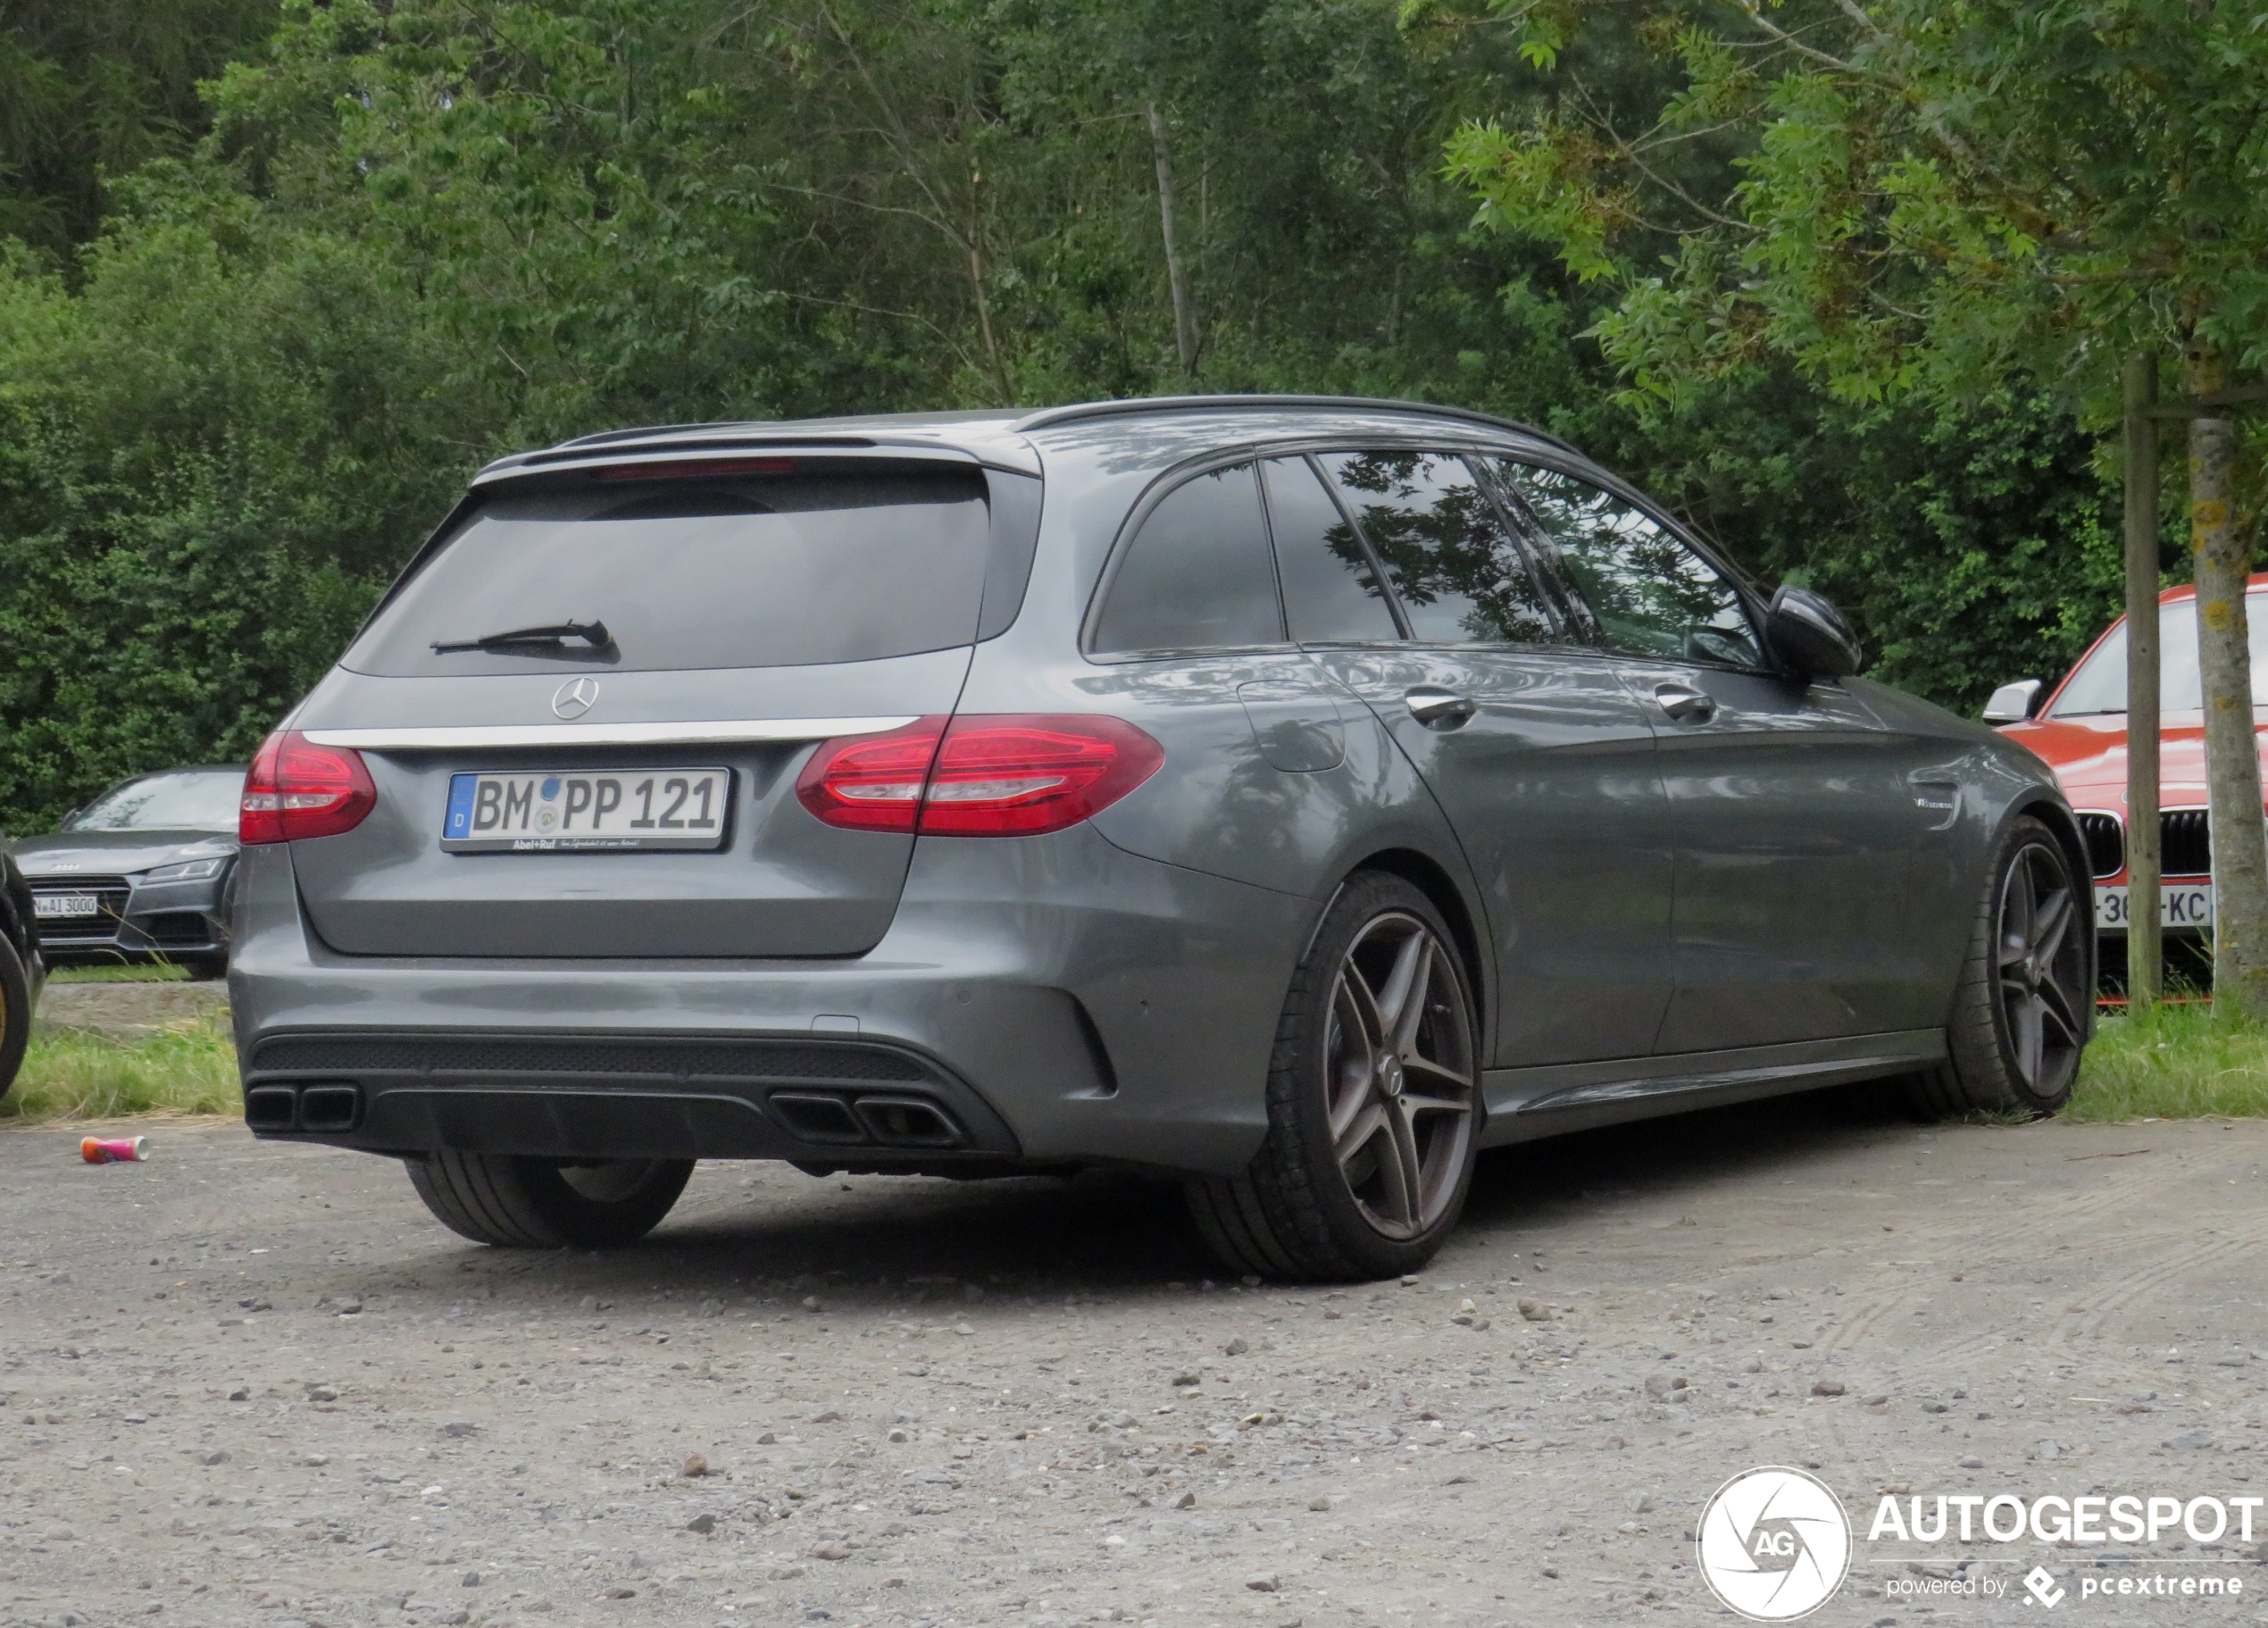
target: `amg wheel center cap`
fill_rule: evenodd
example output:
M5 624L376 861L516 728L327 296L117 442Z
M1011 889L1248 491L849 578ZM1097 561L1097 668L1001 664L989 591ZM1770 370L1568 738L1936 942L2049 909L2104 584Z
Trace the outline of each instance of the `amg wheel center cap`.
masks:
M1398 1056L1388 1056L1384 1061L1380 1071L1380 1084L1382 1091L1388 1098L1397 1098L1401 1094L1405 1084L1404 1066Z

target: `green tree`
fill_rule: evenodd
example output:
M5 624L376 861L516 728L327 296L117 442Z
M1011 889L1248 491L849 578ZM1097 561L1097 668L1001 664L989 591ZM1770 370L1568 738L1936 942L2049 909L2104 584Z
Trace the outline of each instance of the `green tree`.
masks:
M101 189L106 177L123 176L153 158L185 152L206 127L197 87L236 56L256 48L277 18L274 0L6 0L0 4L0 237L15 236L63 262L71 246L93 237L103 212Z
M2138 349L2179 351L2191 395L2211 398L2268 361L2267 38L2256 6L2173 0L1914 0L1620 4L1613 0L1491 0L1487 14L1518 32L1532 62L1564 64L1572 95L1542 121L1468 124L1450 145L1452 168L1477 189L1488 221L1552 241L1573 275L1613 288L1618 302L1597 330L1638 405L1687 401L1709 380L1790 364L1849 403L1874 405L1916 394L1960 404L2018 388L2047 389L2098 423L2108 421L2123 357ZM2268 1011L2268 856L2255 734L2244 593L2257 514L2258 457L2224 417L2192 426L2190 501L2219 902L2215 982L2227 1010ZM1609 23L1650 42L1680 72L1680 88L1638 124L1588 92L1581 62L1586 30ZM1695 187L1689 152L1738 144L1714 187ZM1421 28L1472 20L1420 5L1406 13Z

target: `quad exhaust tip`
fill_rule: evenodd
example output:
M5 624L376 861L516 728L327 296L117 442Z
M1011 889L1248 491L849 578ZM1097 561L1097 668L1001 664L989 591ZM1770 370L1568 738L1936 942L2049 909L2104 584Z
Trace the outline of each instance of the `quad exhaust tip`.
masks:
M869 1145L924 1149L953 1148L965 1145L967 1139L961 1128L939 1105L919 1097L868 1095L848 1098L829 1094L773 1092L769 1104L787 1129L801 1141L834 1146Z
M245 1117L247 1127L254 1131L335 1134L353 1131L360 1122L361 1089L353 1083L322 1083L302 1086L272 1084L253 1087L246 1092Z

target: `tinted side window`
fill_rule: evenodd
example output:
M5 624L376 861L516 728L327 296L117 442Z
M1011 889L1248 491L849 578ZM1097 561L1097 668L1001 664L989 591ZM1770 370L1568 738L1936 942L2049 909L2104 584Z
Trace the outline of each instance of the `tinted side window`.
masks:
M1248 463L1197 476L1168 494L1143 521L1112 580L1093 647L1103 652L1280 644L1284 635L1255 473Z
M1268 460L1264 465L1269 507L1291 639L1311 643L1394 641L1401 637L1366 549L1307 462L1299 456Z
M1555 544L1572 584L1597 620L1602 642L1618 651L1748 667L1764 664L1753 629L1735 586L1634 505L1598 488L1558 472L1504 461L1497 465L1509 485L1529 505L1546 536Z
M1326 455L1322 460L1384 564L1416 639L1438 643L1519 643L1552 641L1559 636L1521 550L1497 507L1462 458L1444 455L1401 451Z

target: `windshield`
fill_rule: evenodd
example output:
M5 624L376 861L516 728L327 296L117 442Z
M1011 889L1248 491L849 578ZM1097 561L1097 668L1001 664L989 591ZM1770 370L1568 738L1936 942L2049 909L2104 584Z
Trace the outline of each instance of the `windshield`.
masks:
M2049 713L2052 717L2071 717L2125 713L2127 706L2127 626L2122 621L2077 670ZM2191 601L2164 606L2161 618L2161 711L2169 713L2201 710L2203 706L2195 611ZM2257 704L2268 704L2268 593L2254 592L2246 597L2253 689Z
M964 645L975 640L990 540L986 479L974 467L788 473L768 478L677 481L501 497L486 505L402 586L342 661L347 670L383 676L468 674L596 666L621 672L780 666L871 660Z
M246 772L242 767L163 772L129 781L108 790L66 823L63 830L76 831L153 830L236 832Z

